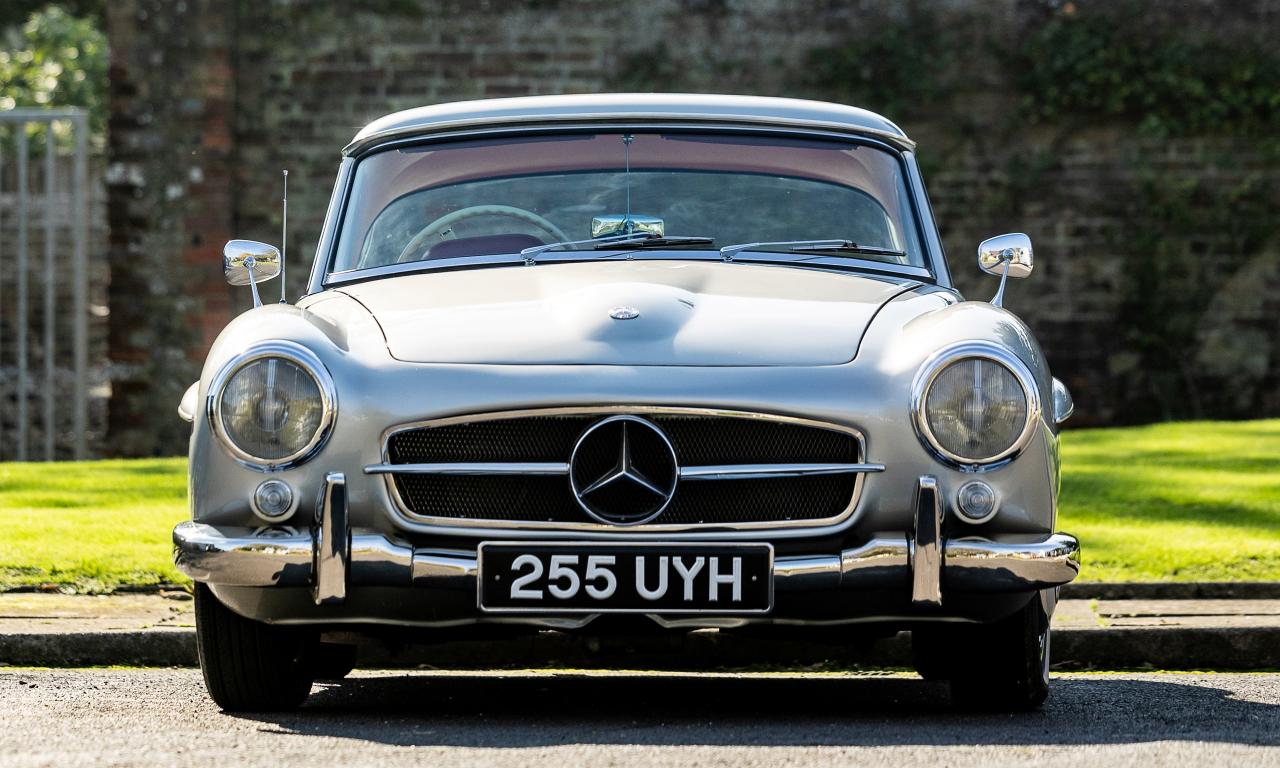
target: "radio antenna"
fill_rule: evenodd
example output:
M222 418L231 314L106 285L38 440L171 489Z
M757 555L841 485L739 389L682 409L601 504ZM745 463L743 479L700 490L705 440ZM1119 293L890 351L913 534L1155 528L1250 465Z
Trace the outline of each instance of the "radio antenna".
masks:
M634 136L630 134L626 134L621 138L624 144L625 176L626 207L623 228L623 233L630 233L634 231L634 228L631 217L631 189L630 166L630 146L634 140Z
M283 179L282 216L282 235L281 258L280 289L281 287L280 304L287 303L286 298L286 274L285 270L287 261L286 257L287 249L287 214L288 202L287 198L288 178L289 170L285 169L282 171Z

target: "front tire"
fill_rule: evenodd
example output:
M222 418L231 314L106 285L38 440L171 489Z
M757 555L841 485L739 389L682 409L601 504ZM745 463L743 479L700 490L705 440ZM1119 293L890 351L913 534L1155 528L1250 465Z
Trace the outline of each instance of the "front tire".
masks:
M216 704L226 711L278 711L296 709L309 694L313 680L306 657L313 641L304 630L274 626L241 617L220 603L205 584L195 585L195 612L198 655L207 690Z
M1025 711L1037 708L1046 700L1049 691L1050 623L1042 601L1037 596L1015 614L994 623L977 625L942 625L913 631L913 647L917 668L925 679L945 679L949 682L952 702L961 708L1009 711Z

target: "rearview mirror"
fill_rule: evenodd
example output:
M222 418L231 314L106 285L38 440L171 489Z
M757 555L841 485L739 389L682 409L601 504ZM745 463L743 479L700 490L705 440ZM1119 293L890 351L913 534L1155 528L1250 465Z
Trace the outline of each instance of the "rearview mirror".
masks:
M663 236L665 228L664 220L654 216L614 214L594 217L591 223L591 238L597 238L614 235L637 234L647 233L659 237Z
M996 306L1001 306L1007 278L1025 278L1031 274L1033 267L1033 248L1029 237L1022 233L1010 233L986 239L978 247L978 265L986 273L1000 276L1001 280L998 290L991 303Z
M281 255L279 250L273 246L262 242L247 240L231 240L224 247L224 276L228 284L238 286L249 285L252 291L255 307L262 305L257 289L257 283L277 277L281 270Z

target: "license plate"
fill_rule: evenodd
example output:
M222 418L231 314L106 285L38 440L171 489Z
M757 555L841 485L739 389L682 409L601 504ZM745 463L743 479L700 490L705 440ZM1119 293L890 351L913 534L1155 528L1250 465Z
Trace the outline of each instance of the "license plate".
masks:
M567 544L484 542L478 546L478 604L481 611L513 613L692 613L725 615L769 612L773 601L773 547L768 544L676 544L644 543L612 544L587 542Z

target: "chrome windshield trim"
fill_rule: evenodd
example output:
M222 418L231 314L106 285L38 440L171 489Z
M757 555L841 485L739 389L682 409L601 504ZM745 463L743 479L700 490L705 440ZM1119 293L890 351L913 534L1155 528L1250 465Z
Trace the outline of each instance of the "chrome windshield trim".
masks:
M568 463L550 462L456 462L454 463L428 463L406 464L383 463L366 466L363 471L366 475L385 474L415 474L469 476L511 475L526 475L549 476L566 475L570 472Z
M735 480L846 474L873 472L883 472L885 468L884 464L861 463L848 464L760 464L692 466L680 468L679 474L680 480Z
M913 186L912 168L908 161L915 144L904 137L857 129L847 125L792 125L783 120L748 123L718 120L654 119L598 120L579 115L568 121L461 126L437 124L432 130L386 137L374 143L362 143L358 152L345 152L331 206L325 220L324 240L318 250L313 272L310 294L344 284L423 270L422 263L397 264L358 270L331 271L336 254L337 232L345 216L345 206L354 178L354 163L373 152L452 141L530 135L554 135L616 129L659 132L664 131L822 139L854 142L886 151L898 158L909 187ZM806 261L809 265L861 269L939 281L929 267L901 265L847 258L809 258L790 253L788 261ZM525 264L524 260L512 253L496 257L482 256L433 261L441 270L482 266ZM672 258L671 252L638 254L633 258ZM561 258L551 259L540 257L539 261L574 261L572 253L559 252ZM920 226L921 211L913 210L916 225ZM719 260L719 252L712 250L710 258ZM934 258L926 251L927 261L933 264ZM941 283L950 287L949 277ZM737 261L749 260L740 256Z
M867 475L884 469L882 464L867 464L868 470L853 472L856 481L848 503L836 516L810 520L777 520L728 524L714 523L647 524L624 527L594 522L524 521L450 518L418 514L408 508L395 483L395 471L381 472L390 504L386 512L397 527L423 533L503 538L526 536L544 537L576 532L591 538L627 538L658 533L677 539L721 538L726 539L750 537L765 529L783 537L812 535L815 530L835 528L850 523L860 500ZM858 441L860 456L866 457L866 439L859 429L845 425L786 415L714 408L644 405L609 405L605 406L570 406L465 414L399 424L386 429L381 437L382 461L372 467L397 466L389 458L390 438L401 431L483 421L537 416L608 415L624 414L645 415L655 414L716 416L784 422L837 431L850 435Z
M897 264L853 257L760 251L736 253L731 263L826 268L850 272L868 271L931 281L935 278L928 268ZM488 267L513 266L529 266L528 258L519 254L498 254L462 257L387 265L329 273L324 282L326 288L391 276ZM622 257L626 260L652 260L724 262L718 250L690 250L637 251L621 248L615 253L594 250L572 251L545 251L537 254L536 264L595 262L611 261Z

